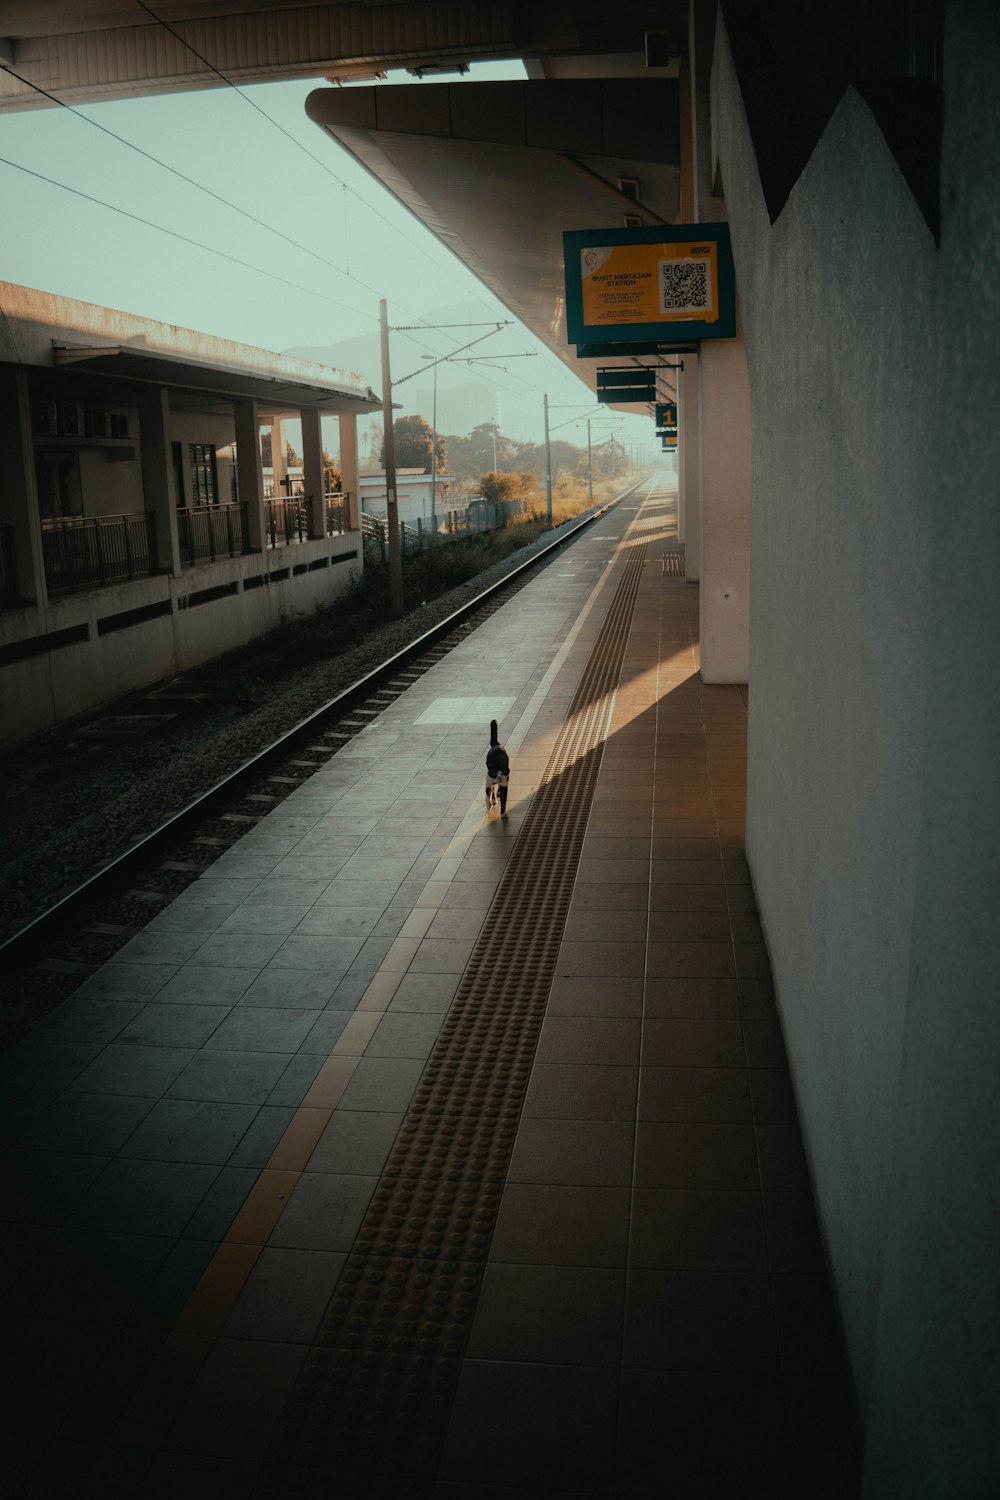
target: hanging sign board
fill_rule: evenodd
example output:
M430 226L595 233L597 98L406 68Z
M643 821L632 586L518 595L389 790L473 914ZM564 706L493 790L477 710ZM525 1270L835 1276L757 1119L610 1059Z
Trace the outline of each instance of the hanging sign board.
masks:
M655 410L655 424L658 432L665 429L676 431L677 423L677 408L676 403L656 403Z
M610 402L621 403L650 402L655 400L656 390L656 375L654 369L646 370L634 367L598 369L596 373L596 393L598 401L606 404Z
M728 227L725 223L568 231L563 234L568 342L578 344L666 343L735 336L735 279Z
M663 451L674 451L677 447L677 437L676 432L672 434L665 433L661 435L661 443Z
M646 385L636 387L611 387L599 388L596 393L596 398L599 403L627 404L632 403L648 403L652 398L653 393Z

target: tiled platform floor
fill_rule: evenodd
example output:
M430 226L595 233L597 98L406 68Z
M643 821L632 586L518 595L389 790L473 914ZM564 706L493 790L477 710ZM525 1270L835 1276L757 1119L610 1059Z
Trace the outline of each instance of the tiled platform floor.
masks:
M23 1493L56 1493L148 1496L250 1492L489 907L512 844L606 610L636 516L634 503L615 512L392 706L155 920L2 1063L9 1356L24 1398L14 1428ZM658 494L643 507L648 553L576 885L434 1496L836 1497L853 1495L844 1382L768 965L742 850L746 707L743 689L703 687L697 674L697 588L665 577L660 556L674 533L673 499ZM480 768L492 716L499 718L514 761L509 819L483 818Z

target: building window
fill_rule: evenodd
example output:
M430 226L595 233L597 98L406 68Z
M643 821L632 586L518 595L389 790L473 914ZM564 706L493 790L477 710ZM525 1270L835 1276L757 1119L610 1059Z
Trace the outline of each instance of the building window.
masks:
M218 504L218 494L215 444L190 444L191 503L192 508Z

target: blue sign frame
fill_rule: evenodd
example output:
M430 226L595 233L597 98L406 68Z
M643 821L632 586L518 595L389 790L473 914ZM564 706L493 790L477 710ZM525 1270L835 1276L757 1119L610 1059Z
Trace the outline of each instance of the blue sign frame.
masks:
M736 337L735 273L728 224L722 223L565 231L563 236L566 297L567 339L571 344L592 346L599 358L601 346L652 343L662 346L705 339ZM706 306L706 315L686 317L676 287L670 278L690 277L700 275L701 300ZM650 312L657 314L653 320L637 321Z

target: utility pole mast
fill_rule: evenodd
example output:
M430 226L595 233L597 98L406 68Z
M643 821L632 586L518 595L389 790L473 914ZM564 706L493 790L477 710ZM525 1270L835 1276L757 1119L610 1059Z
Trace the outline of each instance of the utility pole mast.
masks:
M545 452L546 482L546 510L548 526L551 528L553 520L551 460L549 429L549 410L547 392L544 396L544 430Z
M431 450L431 496L430 500L431 514L431 530L435 540L437 536L436 501L436 444L437 440L436 425L436 362L433 367L432 437Z
M395 458L388 328L386 299L380 300L380 328L383 420L384 438L390 583L390 605L393 618L401 618L403 611L402 550L398 514L396 465Z
M587 440L588 462L588 488L589 504L593 506L593 483L592 460L591 433L591 419L587 419Z

